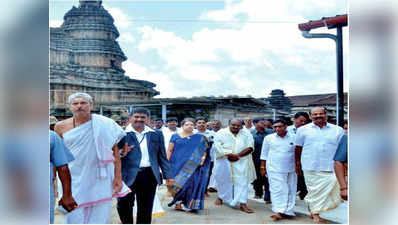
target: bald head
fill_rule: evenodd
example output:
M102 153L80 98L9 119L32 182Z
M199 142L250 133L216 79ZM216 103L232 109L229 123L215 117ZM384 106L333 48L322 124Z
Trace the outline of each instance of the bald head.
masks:
M231 133L235 134L239 133L240 129L241 129L243 124L242 120L235 118L233 119L231 119L229 123L229 128L231 132Z
M326 114L326 112L325 108L321 107L316 107L311 109L311 113L312 115L314 111L320 111L318 110L324 111L322 112Z

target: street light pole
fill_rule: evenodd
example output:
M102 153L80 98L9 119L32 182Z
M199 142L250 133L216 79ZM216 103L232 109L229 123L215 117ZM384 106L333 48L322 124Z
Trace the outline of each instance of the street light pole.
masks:
M336 117L336 121L338 125L342 127L344 124L344 102L343 81L343 49L342 30L342 26L337 26L337 31L336 50L337 72L337 94L336 113L337 113Z
M347 26L348 22L347 15L343 15L330 18L324 18L321 20L316 21L312 21L303 24L299 24L299 28L302 32L302 35L306 38L329 38L334 40L336 44L336 65L337 83L336 106L336 121L338 125L342 127L344 124L344 100L343 77L343 54L342 31L342 27ZM316 34L308 33L313 29L326 26L330 29L337 28L337 34L335 35L328 33L314 33Z

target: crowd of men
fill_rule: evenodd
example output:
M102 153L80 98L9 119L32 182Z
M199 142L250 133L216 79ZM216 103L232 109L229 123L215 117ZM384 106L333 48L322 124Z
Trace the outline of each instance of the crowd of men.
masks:
M346 130L328 122L325 108L313 108L310 113L298 112L291 121L286 118L270 119L261 117L232 118L224 128L219 120L208 121L204 116L196 118L195 132L204 135L210 144L209 154L211 165L207 183L209 192L217 193L216 205L225 205L239 209L247 213L256 213L248 205L249 189L254 188L254 199L264 199L265 204L272 204L272 220L278 220L295 217L294 208L297 195L306 202L315 223L322 223L323 219L319 217L320 213L336 208L343 200L347 200L347 183L346 179L347 161L347 137ZM108 223L112 204L112 198L118 198L117 210L122 223L133 224L133 207L137 207L136 223L151 223L153 204L157 188L165 179L168 186L174 183L166 153L171 136L180 131L178 118L168 116L164 125L161 119L152 119L149 110L142 108L134 108L128 117L113 116L109 118L92 113L93 101L91 96L85 93L76 93L69 96L68 106L74 117L58 122L55 117L50 118L51 133L50 146L51 174L56 173L60 179L63 189L59 203L67 212L65 219L65 223ZM51 199L51 224L53 221L54 201ZM53 196L53 182L50 186Z

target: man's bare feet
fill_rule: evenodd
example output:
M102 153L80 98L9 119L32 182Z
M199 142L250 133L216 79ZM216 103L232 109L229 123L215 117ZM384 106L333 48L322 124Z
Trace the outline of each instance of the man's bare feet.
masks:
M215 202L215 205L222 205L223 203L221 199L219 198L217 198Z
M288 219L292 219L294 216L289 215L281 213L281 216L284 218Z
M322 224L326 222L325 220L320 217L319 218L319 214L314 214L312 215L314 223L317 224Z
M252 209L248 208L246 204L240 204L240 210L242 211L251 214L249 213L254 213L254 211Z
M283 218L281 214L279 213L275 214L274 214L270 216L273 221L275 221L279 220Z
M175 206L175 210L182 211L186 211L184 210L183 209L181 204L176 204Z

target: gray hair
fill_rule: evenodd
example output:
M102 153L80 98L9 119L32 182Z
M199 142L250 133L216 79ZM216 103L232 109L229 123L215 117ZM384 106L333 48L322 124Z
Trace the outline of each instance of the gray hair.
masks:
M69 104L70 105L73 99L78 98L84 98L88 100L91 105L93 103L93 99L89 94L82 92L77 92L75 93L70 95L68 98L67 104Z

